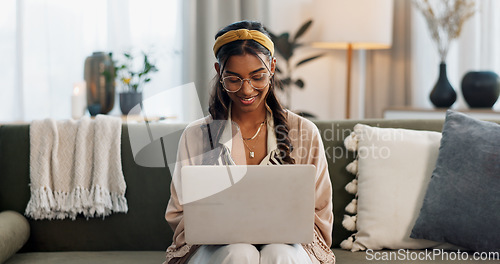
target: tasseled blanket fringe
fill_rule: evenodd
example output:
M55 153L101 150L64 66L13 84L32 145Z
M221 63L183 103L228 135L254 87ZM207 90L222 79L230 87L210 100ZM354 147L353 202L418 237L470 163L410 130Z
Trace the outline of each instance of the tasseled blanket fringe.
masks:
M25 214L30 217L37 220L44 219L61 219L70 218L74 221L79 213L87 218L96 217L104 217L109 215L113 212L121 212L126 213L128 209L127 201L124 194L112 193L98 185L94 185L90 190L79 187L74 188L71 192L53 191L47 187L43 187L31 190L31 198L26 208Z

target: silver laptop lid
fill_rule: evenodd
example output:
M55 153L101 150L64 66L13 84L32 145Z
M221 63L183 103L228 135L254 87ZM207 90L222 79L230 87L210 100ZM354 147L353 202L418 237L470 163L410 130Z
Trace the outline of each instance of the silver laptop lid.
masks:
M184 197L184 219L186 243L191 244L220 244L243 243L259 244L280 243L311 243L313 238L314 218L314 199L315 167L311 165L288 165L270 166L235 165L231 166L183 166L181 173L182 189Z

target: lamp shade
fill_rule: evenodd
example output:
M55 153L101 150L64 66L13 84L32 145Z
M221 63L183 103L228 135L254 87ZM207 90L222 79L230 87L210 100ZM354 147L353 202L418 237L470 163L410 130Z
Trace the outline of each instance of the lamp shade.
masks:
M316 9L317 14L316 18L319 35L318 41L313 43L314 47L323 48L346 49L350 43L353 49L383 49L390 48L392 43L393 4L393 0L317 0L318 5Z

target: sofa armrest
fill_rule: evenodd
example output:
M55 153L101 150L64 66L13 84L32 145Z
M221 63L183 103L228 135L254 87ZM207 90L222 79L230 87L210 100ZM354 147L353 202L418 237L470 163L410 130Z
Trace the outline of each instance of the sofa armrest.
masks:
M27 241L29 237L30 233L30 227L28 222L26 218L22 215L16 212L12 211L5 211L0 213L0 263L2 263L16 253Z

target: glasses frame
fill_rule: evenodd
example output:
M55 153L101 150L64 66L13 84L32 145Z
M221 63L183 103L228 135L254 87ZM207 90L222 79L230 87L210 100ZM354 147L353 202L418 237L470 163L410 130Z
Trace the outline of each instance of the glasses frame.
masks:
M242 78L238 76L234 75L224 77L220 79L220 82L225 91L229 93L234 93L238 92L242 88L244 81L247 81L252 88L256 90L260 91L266 88L271 82L272 78L275 75L272 73L262 72L264 73L257 73L253 75L249 78ZM261 88L257 88L252 85L251 78L254 76L259 74L264 74L269 75L269 81L265 86ZM240 86L237 90L233 91L226 88L224 82L225 79L229 78L233 78L235 77L239 79L240 79Z

